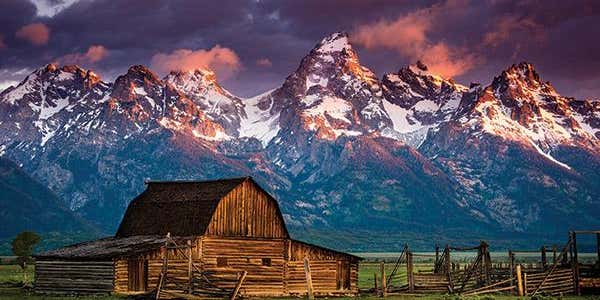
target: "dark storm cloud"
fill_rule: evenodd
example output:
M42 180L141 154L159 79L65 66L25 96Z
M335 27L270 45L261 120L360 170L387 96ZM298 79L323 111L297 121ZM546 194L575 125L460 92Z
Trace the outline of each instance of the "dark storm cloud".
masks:
M446 67L454 67L449 74L455 74L457 81L467 83L471 81L488 82L503 69L514 63L524 60L534 63L544 79L552 81L561 93L583 97L600 97L600 42L596 38L600 34L599 3L594 1L396 1L389 0L303 1L182 1L138 0L134 1L84 0L68 5L63 1L46 1L46 9L54 9L51 5L63 5L52 18L36 10L36 6L26 1L6 0L0 3L0 46L0 81L14 80L17 75L6 75L38 67L52 61L62 61L69 58L97 71L105 77L112 78L124 72L132 64L150 64L154 56L173 57L180 53L205 54L216 47L233 51L239 58L239 68L223 84L234 92L247 96L275 87L296 68L300 60L324 35L341 30L356 34L360 29L375 30L395 25L413 24L414 31L399 33L396 27L389 27L389 37L375 31L364 32L379 34L380 41L368 44L362 39L354 42L364 64L380 74L396 70L422 56ZM48 43L37 47L14 35L19 29L31 23L44 23L50 30ZM400 34L423 34L423 40L407 41ZM460 69L451 63L463 62ZM191 52L176 52L182 48ZM417 16L411 24L410 16Z

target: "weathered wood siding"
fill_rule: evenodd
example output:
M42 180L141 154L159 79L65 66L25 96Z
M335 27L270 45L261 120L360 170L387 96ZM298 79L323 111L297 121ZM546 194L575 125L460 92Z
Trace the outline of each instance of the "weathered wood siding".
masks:
M338 264L342 261L328 260L312 260L310 263L311 274L314 292L315 294L322 295L350 294L358 292L358 263L350 263L350 289L345 289L338 284L339 273ZM303 261L289 261L287 270L287 285L289 294L306 294L307 288L306 278Z
M125 257L121 257L115 261L115 292L124 293L130 292L128 288L129 284L129 276L128 261L133 259L140 260L146 260L148 265L147 282L148 291L154 289L158 286L158 280L163 264L163 259L160 250L155 250L142 255ZM167 288L172 288L176 286L187 285L188 269L188 261L177 249L168 249L168 259ZM192 247L192 256L195 263L198 263L199 255L199 249L196 247Z
M247 180L234 189L220 201L213 215L210 223L207 229L206 235L210 236L239 237L287 238L287 232L276 201L265 193L251 181Z
M264 296L277 296L284 295L284 267L285 263L284 254L284 240L273 239L269 240L251 239L221 238L206 237L202 241L202 262L203 270L208 271L212 271L216 274L222 274L224 280L220 281L218 277L214 278L216 284L222 288L233 289L235 281L232 281L230 277L236 276L236 272L247 271L248 273L240 291L241 295ZM218 266L218 259L227 260L227 266ZM270 266L263 265L263 258L270 260Z
M115 260L114 281L114 291L120 293L124 293L128 291L128 264L127 259Z
M301 294L306 293L306 282L303 259L307 257L310 263L313 285L315 293L324 295L350 293L354 293L358 292L358 260L349 255L301 242L292 240L290 243L290 260L288 264L288 282L289 292L293 294ZM344 263L348 264L350 285L349 289L345 288L340 280L343 272L341 266Z
M284 296L292 294L306 294L306 279L303 263L304 256L310 259L314 291L320 295L335 295L355 293L358 291L358 263L353 261L352 257L300 242L283 239L269 239L234 237L205 237L197 237L193 242L192 255L194 265L207 272L210 281L220 288L232 290L237 280L237 276L243 271L249 272L240 291L240 295L251 296ZM115 292L127 292L128 283L127 264L128 259L146 259L148 263L148 289L156 288L163 263L161 251L155 251L142 256L125 258L116 261ZM177 250L172 249L167 251L168 255L168 279L165 285L166 289L180 289L188 285L188 260ZM339 282L339 265L347 261L350 267L350 289L344 289ZM227 266L219 266L217 260L226 261ZM271 266L264 265L263 259L267 259ZM188 249L182 249L187 253Z
M36 292L45 293L71 293L75 294L96 293L109 293L113 291L113 278L114 268L113 261L83 261L45 260L37 260L35 270L35 280L34 284Z

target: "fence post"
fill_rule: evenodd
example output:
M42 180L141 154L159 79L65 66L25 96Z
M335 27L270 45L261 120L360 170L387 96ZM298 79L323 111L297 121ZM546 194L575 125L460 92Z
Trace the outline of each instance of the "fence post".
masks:
M308 258L304 258L304 269L306 278L307 290L307 295L309 300L313 300L314 298L312 281L312 277L310 268L310 264Z
M572 239L573 255L572 260L573 258L574 277L575 291L576 295L580 295L579 280L579 272L578 255L577 242L576 238L576 233L572 231Z
M600 265L600 233L596 233L597 245L597 260Z
M446 266L445 266L447 274L449 275L451 271L451 269L450 271L451 265L450 250L449 245L446 245L445 249L444 250L445 260Z
M193 262L192 259L192 245L191 240L189 240L187 241L188 251L188 293L191 294L192 294L193 287L192 286L192 281L193 276L192 267Z
M547 247L543 246L541 248L541 257L542 267L543 271L546 271L547 267L547 263L546 248Z
M434 269L434 273L439 273L441 267L440 263L439 252L439 246L437 243L435 246L435 258Z
M407 252L407 275L409 290L409 292L414 292L415 284L414 286L413 267L413 257L412 252L408 251Z
M375 272L373 273L374 277L374 289L375 295L378 295L379 294L378 289L378 284L377 273Z
M386 276L385 271L385 263L383 262L382 261L380 265L381 279L381 295L382 297L386 297L387 295Z
M528 296L527 279L527 273L523 273L523 292L524 290L523 294L524 296Z
M517 287L518 295L519 296L523 296L523 286L521 270L521 266L520 264L516 266Z

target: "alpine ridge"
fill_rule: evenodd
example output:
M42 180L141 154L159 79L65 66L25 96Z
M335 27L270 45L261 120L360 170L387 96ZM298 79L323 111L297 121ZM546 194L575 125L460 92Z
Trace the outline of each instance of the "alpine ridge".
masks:
M379 249L393 247L404 237L418 234L432 237L444 232L465 233L497 239L515 232L528 232L531 237L550 238L561 235L565 228L597 224L600 218L597 208L600 192L600 102L563 97L526 62L505 69L487 85L473 84L469 88L431 72L422 61L380 78L362 64L346 33L340 32L323 38L301 61L297 69L277 88L251 98L237 97L221 86L212 70L174 71L161 78L143 65L133 66L113 82L106 82L93 72L76 66L48 65L32 72L20 84L0 92L0 154L23 165L23 169L58 195L67 207L106 230L113 231L129 200L143 189L143 179L202 179L251 175L280 199L285 219L296 235L354 228L344 246L356 249L364 240L353 241L353 232L393 232L396 240L372 234L372 243ZM324 236L320 242L331 245L337 239Z

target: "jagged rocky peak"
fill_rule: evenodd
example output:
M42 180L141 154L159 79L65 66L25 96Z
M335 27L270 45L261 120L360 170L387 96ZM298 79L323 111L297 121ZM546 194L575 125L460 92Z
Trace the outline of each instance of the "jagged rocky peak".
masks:
M150 70L150 69L143 65L135 65L130 67L125 75L122 75L125 77L129 79L146 81L159 84L161 81L155 73Z
M126 74L120 76L116 79L111 96L114 99L121 102L130 102L139 99L149 98L152 99L158 99L162 98L162 86L163 84L156 74L143 65L134 65L129 68Z
M8 88L0 94L0 102L4 102L12 105L16 105L22 101L50 107L55 106L57 101L66 102L64 101L73 102L79 99L84 95L83 93L100 85L100 90L96 90L93 94L99 94L108 87L96 74L91 71L82 68L76 65L68 65L62 66L52 63L31 72L23 81L16 86ZM46 100L50 101L46 104L41 104Z
M407 88L410 86L419 89L439 90L445 88L449 88L462 91L468 90L466 87L456 83L451 79L446 79L441 76L431 72L426 64L419 60L415 64L404 67L399 70L398 73L385 74L383 80L384 85L390 87Z
M60 66L54 63L51 63L33 72L25 79L37 79L54 83L76 81L80 81L89 80L92 82L91 86L97 83L101 82L101 78L91 70L87 70L77 65L66 65ZM31 75L37 75L32 77Z
M224 91L217 81L217 77L214 71L207 69L194 69L196 70L182 71L172 71L163 79L166 83L171 85L179 91L187 95L192 95L192 96L204 93L209 89L213 89L223 94L228 93Z
M517 98L519 93L526 97L528 92L530 94L533 92L550 96L559 96L550 82L543 82L532 64L527 62L522 62L512 66L505 70L498 76L494 78L492 85L494 89L501 93L507 92L508 93L514 93Z
M326 85L325 80L317 73L326 73L329 75L335 75L344 81L348 81L352 78L356 78L378 88L378 81L374 73L367 68L361 65L357 54L353 49L349 41L348 34L344 32L336 32L322 39L302 61L296 73L312 73L312 76L306 78L306 89L313 85L322 86Z
M323 53L344 52L344 51L348 52L352 51L352 47L349 41L347 32L336 32L322 39L320 43L319 42L315 48L315 51Z
M499 76L495 77L492 83L484 88L476 87L464 96L460 106L454 116L469 132L478 136L482 131L508 140L517 141L530 148L544 155L562 145L577 145L588 148L599 148L595 136L598 131L593 125L595 121L586 111L575 104L576 100L562 96L556 92L550 84L542 81L540 76L531 64L523 62L512 66L502 72Z
M367 68L360 64L358 56L349 43L348 34L341 32L336 32L322 39L301 62L297 70L288 77L281 88L272 94L283 100L273 104L275 112L294 109L289 113L299 120L299 126L304 130L311 132L316 132L318 138L333 140L342 135L349 136L354 136L373 132L392 124L383 107L381 85L375 74ZM284 112L282 116L288 115Z

